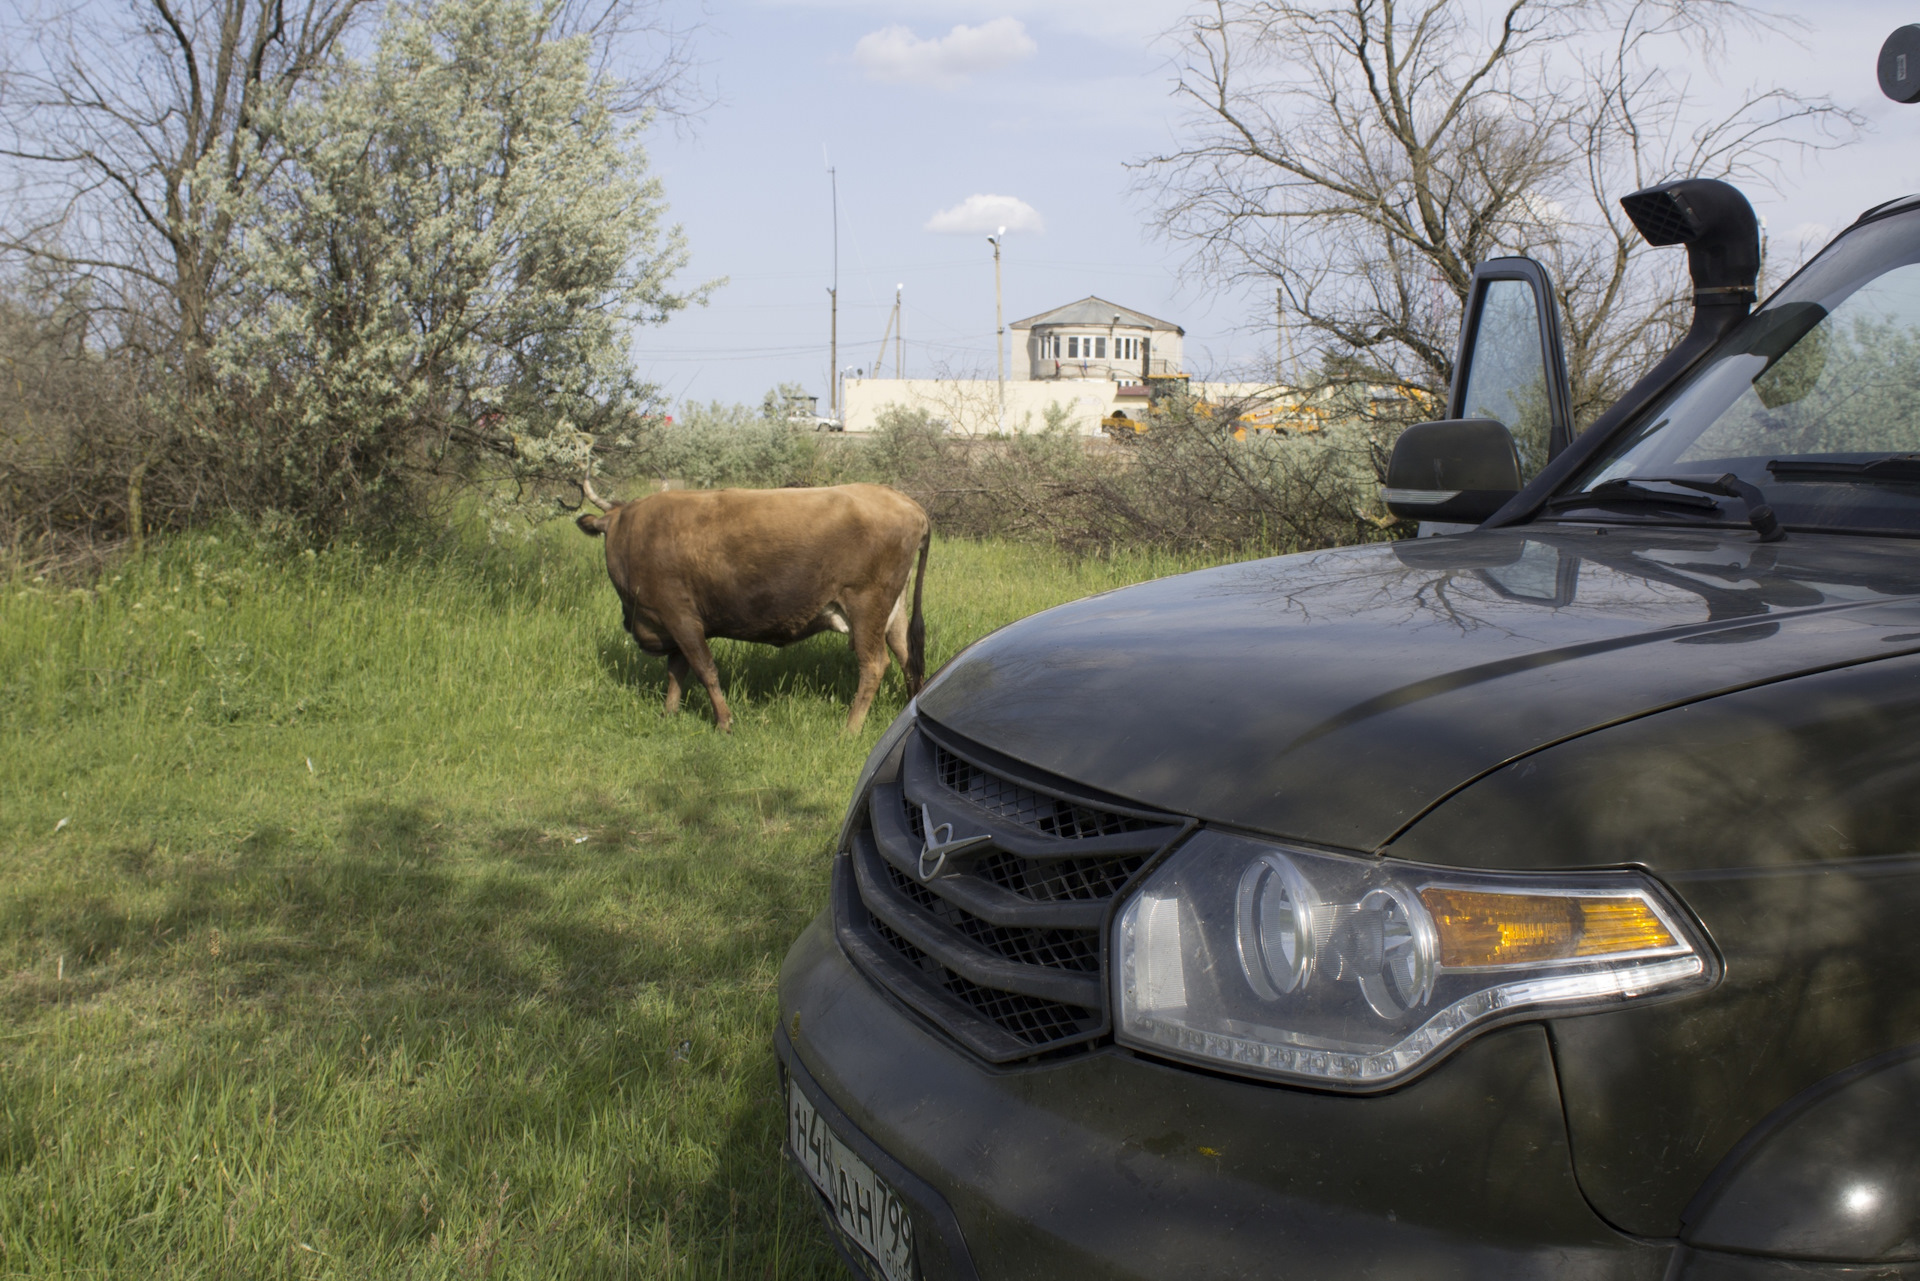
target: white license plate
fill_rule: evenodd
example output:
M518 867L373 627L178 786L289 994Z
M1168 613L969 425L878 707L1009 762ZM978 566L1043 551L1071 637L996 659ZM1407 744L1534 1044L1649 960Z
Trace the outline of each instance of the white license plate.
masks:
M913 1281L913 1231L907 1208L894 1191L857 1155L836 1136L801 1089L789 1078L787 1086L788 1142L806 1174L832 1205L840 1227L876 1262L889 1281Z

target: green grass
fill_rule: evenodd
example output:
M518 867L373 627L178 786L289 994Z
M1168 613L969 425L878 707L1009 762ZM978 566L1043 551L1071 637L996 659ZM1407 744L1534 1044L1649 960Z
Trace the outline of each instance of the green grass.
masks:
M0 585L0 1276L835 1276L837 1265L778 1152L782 1128L770 1042L775 975L785 947L823 902L827 851L863 754L904 700L894 673L858 739L840 732L856 673L843 637L820 637L785 651L722 643L717 650L737 731L716 734L703 692L674 720L661 715L665 671L624 637L596 544L561 526L513 549L461 544L385 558L350 549L293 558L213 536L169 543L84 592L27 580ZM1071 562L1041 548L937 542L926 588L932 665L989 629L1050 604L1199 563L1152 556Z

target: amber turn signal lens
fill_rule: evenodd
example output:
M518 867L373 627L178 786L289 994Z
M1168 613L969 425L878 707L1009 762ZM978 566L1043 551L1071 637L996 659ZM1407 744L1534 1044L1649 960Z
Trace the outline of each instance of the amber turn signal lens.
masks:
M1481 968L1673 948L1677 941L1648 901L1638 897L1560 896L1497 893L1429 886L1418 892L1437 929L1441 966L1451 968Z

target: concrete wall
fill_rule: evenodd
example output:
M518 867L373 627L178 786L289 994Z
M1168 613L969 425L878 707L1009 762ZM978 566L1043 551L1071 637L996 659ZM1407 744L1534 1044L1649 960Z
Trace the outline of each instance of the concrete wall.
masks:
M996 380L848 379L844 384L843 422L849 431L874 431L879 414L890 404L925 411L948 425L950 430L967 435L982 435L999 430ZM1043 430L1050 405L1063 407L1074 430L1087 435L1099 434L1101 420L1118 407L1137 420L1148 404L1144 398L1119 398L1120 383L1095 380L1026 381L1009 379L1006 385L1006 432ZM1189 389L1201 399L1225 401L1274 395L1272 386L1258 384L1194 382Z

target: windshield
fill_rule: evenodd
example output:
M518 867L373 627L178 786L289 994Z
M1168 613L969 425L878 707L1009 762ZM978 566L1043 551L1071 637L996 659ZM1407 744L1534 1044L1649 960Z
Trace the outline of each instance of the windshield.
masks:
M1663 523L1744 523L1747 509L1736 496L1703 501L1701 489L1672 484L1669 478L1708 480L1730 473L1759 490L1785 526L1920 535L1920 216L1904 215L1869 224L1841 238L1733 332L1693 374L1592 463L1549 505L1553 517ZM1692 503L1664 503L1662 495L1691 495ZM1591 504L1568 496L1591 492Z

